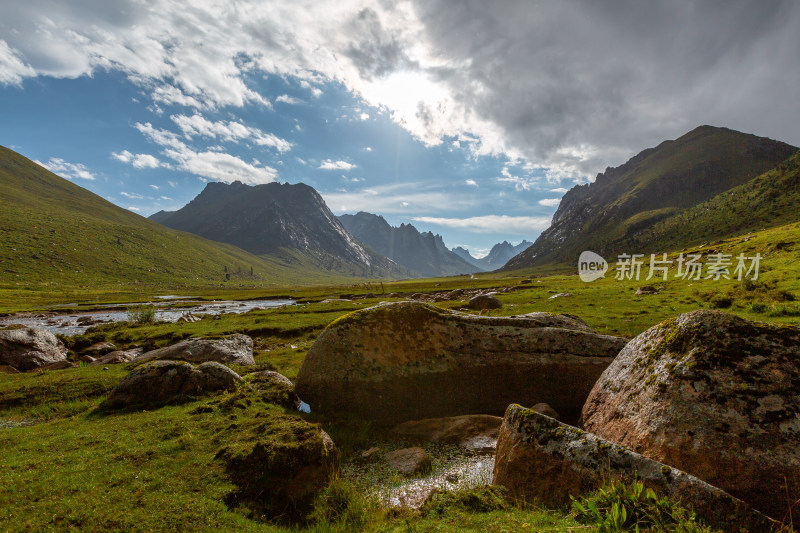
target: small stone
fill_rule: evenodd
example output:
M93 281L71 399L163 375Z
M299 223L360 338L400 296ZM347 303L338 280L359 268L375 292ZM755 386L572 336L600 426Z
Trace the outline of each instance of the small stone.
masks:
M432 465L430 457L424 449L417 447L412 447L388 452L385 456L390 468L404 475L409 476L430 471Z

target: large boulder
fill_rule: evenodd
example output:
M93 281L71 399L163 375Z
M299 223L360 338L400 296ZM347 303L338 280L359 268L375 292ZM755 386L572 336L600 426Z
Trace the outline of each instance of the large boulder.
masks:
M246 375L244 379L251 389L257 391L262 400L266 402L297 410L301 407L301 401L295 392L294 384L288 378L277 372L268 370L255 372Z
M10 366L21 371L27 371L66 360L67 349L52 333L44 329L31 327L5 330L0 330L0 364Z
M195 367L187 362L159 360L147 363L136 368L121 380L119 384L113 389L102 406L111 409L158 406L176 402L196 396L222 390L234 390L242 378L224 365L214 362L205 362Z
M496 444L499 428L502 422L502 417L487 415L463 415L461 416L427 419L405 422L395 427L392 432L397 435L414 440L438 443L457 444L469 450L477 452L494 451Z
M238 428L236 437L216 454L216 459L221 461L232 482L239 488L229 496L228 503L232 505L244 503L255 509L258 514L270 517L303 517L311 508L316 494L326 486L338 468L338 452L331 438L316 425L295 416L279 414L271 414L251 426Z
M165 359L172 360L181 360L194 363L212 361L224 364L255 365L253 354L253 341L249 336L241 334L236 334L218 338L192 338L184 340L173 345L147 352L133 360L133 364L153 360Z
M643 456L629 449L516 404L508 407L499 435L494 471L493 483L506 487L514 498L529 501L538 501L548 506L561 507L568 505L571 496L575 497L597 489L610 477L629 482L640 480L648 487L663 495L692 508L698 516L710 525L728 531L738 531L743 528L751 533L769 532L775 523L744 502L720 489L684 472Z
M493 295L486 294L484 295L478 295L471 298L468 303L468 308L476 310L483 310L500 309L503 305L501 301Z
M402 474L408 476L425 473L431 470L432 464L431 458L423 448L416 447L393 450L385 454L385 458L389 466L389 468Z
M404 421L470 414L502 414L510 402L532 403L547 402L568 420L576 420L591 387L625 343L625 339L597 334L576 318L547 314L526 315L513 317L483 317L445 310L419 302L396 302L383 304L346 315L328 326L309 349L297 378L296 392L316 411L332 415L352 414L382 424L396 424Z
M633 339L605 372L592 390L583 411L586 429L607 439L627 446L644 455L680 468L741 498L768 515L780 520L788 515L788 501L797 502L800 497L800 327L751 322L719 311L694 311L663 322ZM795 506L793 513L798 516L800 512Z

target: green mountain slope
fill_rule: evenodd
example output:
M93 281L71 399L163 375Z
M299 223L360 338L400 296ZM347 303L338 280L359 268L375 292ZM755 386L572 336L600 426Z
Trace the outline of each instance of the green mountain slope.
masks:
M723 192L738 186L771 169L792 155L797 148L784 143L723 128L702 126L673 141L666 141L637 155L620 167L610 168L598 175L594 183L575 187L565 194L549 228L530 247L506 264L506 270L556 263L575 262L582 250L592 250L604 255L639 251L626 249L633 236L681 211L706 201Z
M729 190L703 203L680 212L646 229L631 236L630 243L645 251L667 250L717 240L731 236L792 223L800 219L800 151L773 169L744 184Z
M341 279L304 262L305 258L293 252L281 251L268 258L256 256L233 246L210 241L188 233L172 230L118 207L98 196L54 174L21 155L0 146L0 285L95 286L113 283L158 284L174 286L306 284Z

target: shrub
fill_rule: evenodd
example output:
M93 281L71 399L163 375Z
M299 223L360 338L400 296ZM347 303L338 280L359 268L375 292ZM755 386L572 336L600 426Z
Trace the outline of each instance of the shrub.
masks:
M156 308L150 305L141 305L143 306L132 307L127 310L128 320L136 324L151 324L155 322Z
M425 514L444 515L449 508L456 508L475 513L483 513L507 509L508 505L506 498L506 488L494 485L486 485L484 486L450 492L434 491L424 505L421 511Z
M596 526L599 533L609 533L627 531L646 531L693 533L706 533L712 531L696 523L695 514L664 497L659 498L652 489L646 489L640 480L629 484L614 480L592 493L579 499L573 499L572 512L578 521Z

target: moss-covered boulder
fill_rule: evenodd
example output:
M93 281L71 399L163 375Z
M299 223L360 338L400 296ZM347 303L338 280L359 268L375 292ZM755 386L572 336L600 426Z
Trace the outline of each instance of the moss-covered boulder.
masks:
M269 411L265 411L263 417L248 420L223 437L228 444L217 453L216 459L221 462L229 478L237 486L237 490L229 495L228 503L233 506L242 505L252 510L255 516L299 518L310 511L315 497L329 482L338 469L338 452L331 438L317 425L306 421L298 416Z
M577 420L584 401L597 378L626 343L625 339L597 334L576 317L541 313L512 317L483 317L445 310L420 302L397 302L383 304L346 315L328 326L308 351L296 381L297 393L314 411L332 415L352 414L381 424L395 424L409 420L475 414L501 415L512 401L530 404L548 402L568 420Z
M154 361L140 366L125 376L111 392L102 407L106 409L119 409L147 407L154 407L183 401L205 394L222 390L234 390L242 380L240 376L225 366L215 362L206 362L195 367L189 363L178 361Z
M530 502L537 501L553 507L561 508L569 505L571 496L576 497L599 488L610 477L629 482L639 480L658 493L693 509L699 517L712 526L727 531L769 532L776 523L747 504L722 490L680 470L643 456L629 449L516 404L508 406L499 434L494 471L493 484L505 486L514 498Z
M277 372L273 371L260 371L247 374L244 378L246 384L259 395L262 401L291 409L298 410L301 405L301 401L295 392L294 384L288 378Z
M586 429L604 438L627 446L646 456L678 467L748 502L761 511L779 520L788 515L788 501L797 502L800 497L800 327L753 322L719 311L694 311L661 323L633 339L604 373L590 394L583 411ZM793 513L800 516L800 509L794 507Z

